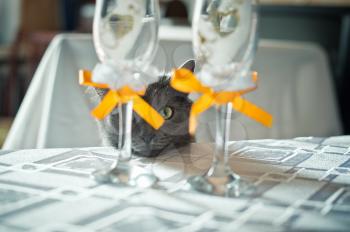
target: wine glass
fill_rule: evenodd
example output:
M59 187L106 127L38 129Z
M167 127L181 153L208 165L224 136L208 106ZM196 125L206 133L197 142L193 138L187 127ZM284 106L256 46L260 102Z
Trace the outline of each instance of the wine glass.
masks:
M96 51L103 67L95 74L100 75L101 71L106 71L106 66L113 70L113 75L105 75L110 87L117 89L127 86L138 90L144 88L153 81L147 71L152 70L150 64L154 57L158 43L159 13L158 0L97 0L93 26L93 39ZM132 124L133 102L130 101L125 104L118 104L118 111L119 117L118 148L119 154L118 159L110 170L99 170L93 173L93 177L98 181L103 182L115 182L124 183L137 182L137 178L145 180L144 176L132 179L132 168L129 164L132 154ZM157 180L155 176L149 175L148 181L153 180ZM110 76L116 77L111 81Z
M193 24L193 31L194 35L193 42L195 55L201 68L198 77L203 84L212 88L216 91L238 91L253 87L255 84L250 77L251 73L250 68L254 57L257 40L257 8L256 1L252 0L196 0ZM215 148L212 165L208 172L203 176L193 176L188 179L188 184L192 189L209 194L230 197L237 197L243 194L248 195L254 193L254 186L232 171L228 163L229 159L228 147L228 143L230 135L230 126L232 111L232 104L230 103L220 106L216 106L216 133Z

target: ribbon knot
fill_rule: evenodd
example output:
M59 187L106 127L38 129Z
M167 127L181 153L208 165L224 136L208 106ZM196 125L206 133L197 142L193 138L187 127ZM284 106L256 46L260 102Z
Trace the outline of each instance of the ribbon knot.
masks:
M251 118L267 127L271 127L273 119L271 115L266 112L262 109L250 102L242 98L241 96L256 89L256 87L251 88L239 91L235 91L231 92L227 91L216 92L211 88L205 86L201 84L201 83L192 72L186 69L180 69L174 71L171 81L171 86L178 91L190 94L191 93L197 93L201 94L198 100L193 103L190 115L189 126L189 130L191 134L194 134L197 126L197 117L204 112L214 105L222 105L226 104L231 103L234 109L239 112ZM258 79L258 75L255 71L252 77L254 82L256 83Z
M105 89L109 89L108 93L104 97L100 103L91 113L94 117L100 120L104 119L108 115L112 112L114 108L120 104L124 104L130 101L133 101L133 110L150 125L155 129L159 129L163 125L164 121L163 117L150 105L146 101L140 97L144 95L145 91L134 91L129 86L125 86L117 90L111 89L108 84L97 83L92 81L92 75L90 71L82 70L79 73L79 83L82 85L89 86L97 88Z

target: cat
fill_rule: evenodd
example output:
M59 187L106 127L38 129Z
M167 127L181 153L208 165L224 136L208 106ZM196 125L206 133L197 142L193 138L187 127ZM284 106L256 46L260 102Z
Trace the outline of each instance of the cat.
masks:
M162 115L165 121L162 127L158 130L154 129L135 113L133 113L132 134L132 153L137 156L146 157L154 157L160 155L162 152L175 147L182 147L187 145L193 140L189 132L189 116L192 104L192 101L188 98L188 94L177 91L170 86L170 74L166 74L159 77L159 81L148 86L143 99ZM101 135L104 145L118 147L118 110L114 109L112 113L103 120L98 121ZM195 60L189 60L183 64L180 68L185 68L193 72L195 69ZM95 89L94 93L97 94L99 100L101 100L107 92L107 90L99 89Z

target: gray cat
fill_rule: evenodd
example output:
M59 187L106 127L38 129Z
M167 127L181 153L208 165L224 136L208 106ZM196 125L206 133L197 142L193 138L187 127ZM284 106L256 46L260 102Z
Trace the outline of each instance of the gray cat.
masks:
M159 130L154 129L135 113L133 115L132 140L132 146L133 154L144 157L151 157L158 156L162 151L176 147L181 147L187 145L191 142L191 137L188 131L190 108L191 110L192 103L187 94L176 91L170 85L170 75L168 74L160 77L158 82L149 85L143 98L146 101L163 116L165 122ZM118 147L118 111L115 109L112 113L99 123L101 134L104 144ZM193 72L195 68L195 60L190 60L180 67L191 70ZM99 99L103 98L107 91L102 89L95 89Z

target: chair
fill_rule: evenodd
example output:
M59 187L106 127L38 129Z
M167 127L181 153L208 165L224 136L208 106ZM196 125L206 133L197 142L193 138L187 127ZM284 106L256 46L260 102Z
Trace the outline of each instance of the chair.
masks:
M41 57L43 50L45 50L47 46L59 29L59 0L48 1L46 0L27 0L21 1L20 8L20 17L19 27L9 53L9 76L6 85L5 106L6 115L11 115L16 110L12 107L17 104L14 99L22 98L17 96L16 97L18 90L22 84L19 80L19 68L21 63L27 63L29 69L28 76L32 76Z
M246 96L250 100L264 108L274 115L275 123L273 129L266 129L255 122L238 115L232 119L232 139L289 138L300 136L324 136L339 135L342 131L335 96L327 59L323 50L312 44L290 42L268 41L261 41L253 69L259 71L261 78L258 90ZM74 35L59 35L54 39L41 62L14 122L3 148L8 149L69 147L100 146L97 125L90 116L89 112L92 107L85 92L85 88L78 85L77 73L80 68L92 69L97 61L90 35ZM175 27L160 27L160 46L157 57L154 62L160 69L165 71L180 64L185 60L193 57L191 42L191 28ZM213 122L213 110L200 117L200 126L196 136L198 142L213 141L215 128Z
M253 68L258 71L260 77L259 86L257 90L244 96L249 100L264 108L274 116L274 123L272 128L266 128L251 120L239 114L233 116L231 140L252 139L285 139L308 136L323 137L342 134L342 125L341 125L335 91L326 54L322 48L312 43L292 42L268 40L261 40ZM197 139L200 141L211 141L214 139L215 125L213 122L213 108L200 119L203 125L197 133Z

